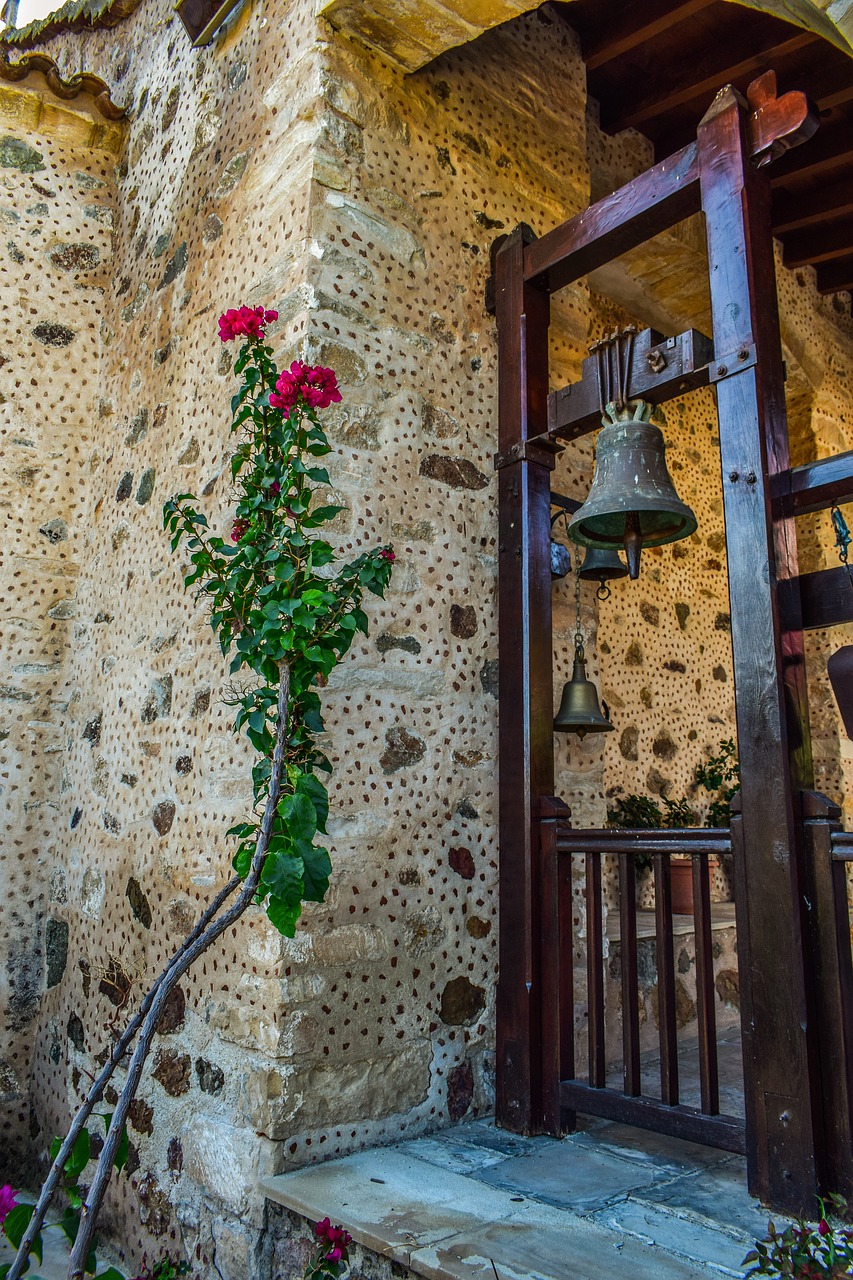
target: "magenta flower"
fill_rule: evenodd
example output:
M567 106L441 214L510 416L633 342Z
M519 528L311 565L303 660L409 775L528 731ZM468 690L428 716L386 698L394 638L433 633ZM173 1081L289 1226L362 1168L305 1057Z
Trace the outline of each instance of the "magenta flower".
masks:
M289 413L300 400L308 408L325 409L332 403L339 403L342 398L334 371L320 366L311 367L298 360L292 363L289 370L283 371L278 378L275 391L270 395L270 406Z
M254 340L264 338L265 325L278 318L278 312L274 310L266 310L261 306L254 308L243 306L237 309L229 309L219 318L219 336L222 341L226 342L238 337L244 337Z
M250 527L250 523L248 519L243 518L234 520L232 528L231 538L232 542L237 543L241 540L248 531Z
M379 551L379 557L391 563L394 563L396 559L395 553L390 548L386 548Z
M9 1213L18 1206L15 1192L11 1185L6 1184L0 1187L0 1225L4 1222Z

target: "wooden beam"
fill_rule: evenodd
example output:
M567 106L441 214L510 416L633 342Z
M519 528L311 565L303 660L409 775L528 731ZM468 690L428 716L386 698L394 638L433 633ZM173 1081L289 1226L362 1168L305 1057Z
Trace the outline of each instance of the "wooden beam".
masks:
M719 357L755 342L756 364L741 370L735 365L716 383L728 562L737 731L741 773L743 856L734 858L747 1127L747 1161L750 1192L779 1210L808 1211L820 1184L819 1163L823 1128L813 993L804 945L802 791L812 782L803 635L796 591L784 599L778 584L797 575L794 523L776 510L774 476L789 469L783 370L767 174L750 161L748 108L731 88L718 95L698 128L699 165L708 249L715 351Z
M853 290L853 256L830 263L819 265L816 270L816 280L818 289L821 293L828 294Z
M788 234L783 241L783 261L787 267L792 268L824 262L853 254L853 224L848 220L814 229L809 229Z
M808 630L822 629L845 623L853 622L853 586L847 568L841 566L801 575L798 581L804 628Z
M643 173L626 185L527 246L524 257L525 279L530 282L540 283L553 291L587 274L698 211L700 207L696 147L692 144Z
M819 225L833 218L853 214L853 178L845 177L839 181L809 191L793 193L782 190L775 192L773 202L773 228L776 235Z
M497 1050L496 1112L499 1123L516 1132L542 1132L541 998L539 929L540 907L540 799L554 792L550 531L550 469L547 461L529 460L522 450L498 470L499 613L499 893L501 928L496 1018ZM547 427L549 294L524 280L524 246L533 233L520 227L503 242L495 257L499 392L499 450L503 456Z
M633 345L628 385L631 397L640 397L654 404L660 404L674 396L707 384L709 380L709 366L713 359L713 343L695 329L668 339L648 328L638 334ZM583 361L580 380L552 393L548 403L548 433L551 438L574 439L598 428L601 424L596 355L592 355Z
M723 42L713 56L702 58L698 67L692 59L686 59L687 65L677 59L673 65L676 70L668 71L661 67L650 77L648 90L643 94L626 93L619 95L618 103L612 111L602 108L601 127L609 132L617 132L630 127L642 130L651 123L691 103L703 102L723 85L743 80L788 57L794 56L821 38L813 33L800 31L781 42L775 28L773 34L757 45L751 45L749 53L738 56L742 47Z
M853 501L853 450L792 468L790 472L790 489L793 499L794 515L801 515L826 510L833 506Z
M845 119L821 129L808 147L799 149L784 156L774 164L771 176L771 184L774 188L794 186L802 183L823 180L824 175L838 169L835 178L843 177L842 168L853 164L853 131L849 120Z
M589 44L583 43L583 57L588 71L595 71L630 53L635 49L671 31L672 27L693 17L710 7L717 0L660 0L654 5L645 0L635 0L633 4L623 5L613 14L605 32Z

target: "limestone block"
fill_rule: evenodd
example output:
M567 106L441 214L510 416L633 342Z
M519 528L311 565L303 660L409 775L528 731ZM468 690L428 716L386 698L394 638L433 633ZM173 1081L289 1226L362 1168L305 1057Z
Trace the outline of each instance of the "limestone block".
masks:
M429 1088L431 1048L426 1040L411 1042L392 1057L335 1063L318 1061L302 1069L262 1070L248 1074L244 1087L245 1107L251 1124L272 1139L285 1139L301 1129L355 1122L367 1112L374 1120L390 1115L406 1113L425 1099Z
M243 1128L237 1128L209 1115L199 1114L192 1117L182 1129L183 1171L207 1193L237 1216L244 1214L248 1208L259 1170L260 1144L255 1134Z

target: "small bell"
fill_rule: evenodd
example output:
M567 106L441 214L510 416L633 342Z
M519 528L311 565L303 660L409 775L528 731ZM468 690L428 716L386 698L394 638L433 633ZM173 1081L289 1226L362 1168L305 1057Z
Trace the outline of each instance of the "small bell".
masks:
M631 579L639 576L640 554L643 546L658 546L687 537L695 531L697 522L692 510L679 499L665 463L665 443L661 429L647 421L652 408L643 401L628 401L622 409L612 402L607 404L603 427L597 440L594 478L587 499L571 520L570 533L574 541L584 546L609 550L625 547Z
M615 728L609 720L609 710L604 702L600 707L596 686L586 677L586 664L583 646L576 643L572 678L564 686L560 707L553 725L555 732L573 732L581 739L588 733L598 733L611 731Z
M599 582L597 597L601 600L606 600L611 593L607 584L609 580L621 578L628 574L628 570L617 551L587 546L584 559L578 572L581 579Z

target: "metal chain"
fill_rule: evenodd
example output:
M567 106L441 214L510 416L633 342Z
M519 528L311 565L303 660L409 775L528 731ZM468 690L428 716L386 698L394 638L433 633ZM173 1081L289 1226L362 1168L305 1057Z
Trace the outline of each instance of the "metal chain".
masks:
M841 565L847 570L848 579L853 590L853 567L848 562L849 547L853 538L845 519L837 505L831 508L831 519L835 534L835 543Z
M576 562L575 573L575 593L576 615L576 624L574 641L575 643L575 654L576 660L584 660L584 655L583 636L581 628L581 581L579 571L579 566Z

